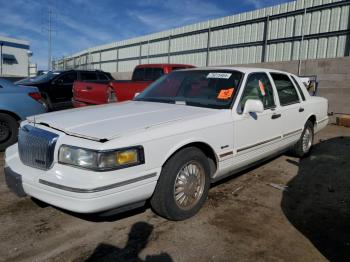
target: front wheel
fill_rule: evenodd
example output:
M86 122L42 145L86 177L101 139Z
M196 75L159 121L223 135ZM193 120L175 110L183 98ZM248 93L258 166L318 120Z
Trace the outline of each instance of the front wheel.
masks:
M312 122L308 120L305 125L301 136L299 140L293 149L293 154L298 157L303 157L309 154L311 150L313 144L314 134L314 126Z
M203 152L197 148L193 147L189 147L178 152L167 161L163 168L153 196L151 199L151 205L155 212L162 216L174 221L184 220L193 216L198 212L205 202L207 197L210 184L210 170L207 158Z

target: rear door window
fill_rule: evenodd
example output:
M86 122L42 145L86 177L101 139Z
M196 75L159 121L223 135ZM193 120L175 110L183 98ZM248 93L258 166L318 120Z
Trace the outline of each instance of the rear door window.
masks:
M97 73L99 80L109 80L109 78L107 77L108 76L102 73Z
M95 72L81 72L81 80L86 81L93 81L97 80L97 76Z
M286 106L292 104L298 103L300 102L298 94L296 89L288 76L284 74L276 73L271 73L271 77L272 77L276 87L281 105Z
M305 101L305 96L302 90L302 86L301 88L299 84L297 81L292 74L291 77L294 83L298 90L303 101Z

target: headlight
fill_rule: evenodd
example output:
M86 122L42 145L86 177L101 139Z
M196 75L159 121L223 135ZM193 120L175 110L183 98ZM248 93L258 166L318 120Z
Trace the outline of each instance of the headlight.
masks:
M93 170L100 171L105 171L112 170L143 164L144 162L144 156L143 147L140 146L122 149L103 151L98 151L71 146L66 145L62 145L59 150L59 154L58 159L59 163L70 165Z

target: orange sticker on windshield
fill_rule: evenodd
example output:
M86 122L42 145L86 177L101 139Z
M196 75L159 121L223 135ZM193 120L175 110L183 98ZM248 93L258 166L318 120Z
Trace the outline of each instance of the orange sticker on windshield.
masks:
M231 89L222 89L219 93L217 97L218 99L227 100L225 99L230 99L232 96L234 92L234 88L229 88Z
M265 90L264 84L259 80L259 85L260 91L263 97L264 96L266 95Z

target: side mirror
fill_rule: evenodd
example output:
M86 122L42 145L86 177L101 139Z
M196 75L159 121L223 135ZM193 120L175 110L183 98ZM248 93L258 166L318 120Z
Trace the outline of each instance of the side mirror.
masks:
M254 113L262 113L264 111L264 107L262 102L260 100L254 99L249 99L245 102L243 114Z

